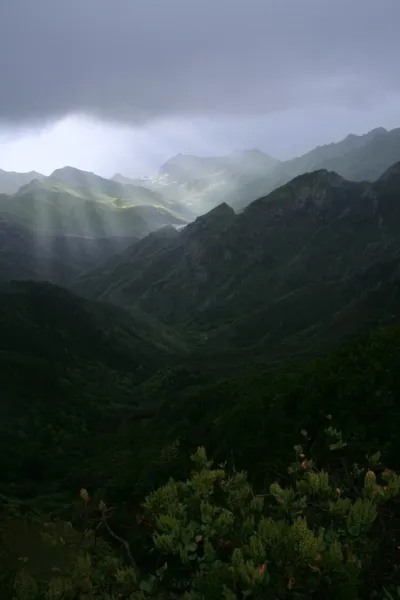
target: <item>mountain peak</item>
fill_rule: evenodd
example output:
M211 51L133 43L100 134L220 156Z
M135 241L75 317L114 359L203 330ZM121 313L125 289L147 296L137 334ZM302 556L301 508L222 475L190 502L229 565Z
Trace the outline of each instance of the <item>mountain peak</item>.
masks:
M388 130L383 127L377 127L379 128L375 128L368 132L366 135L371 137L377 135L384 134L388 133Z
M45 176L35 171L24 172L6 171L0 169L0 193L12 194L17 192L18 189L32 181L34 179L41 179Z
M313 186L318 186L316 187L331 185L340 185L344 180L344 178L336 172L324 169L317 170L302 174L296 177L287 184L285 185L296 186L300 185Z
M182 235L188 236L194 233L198 233L202 230L206 230L211 233L216 233L226 228L236 216L235 211L227 203L223 202L208 212L200 216L192 223L186 226L182 233Z
M64 166L53 171L49 177L53 179L66 180L76 180L78 181L84 178L91 178L105 179L100 176L92 172L83 170L75 167L69 166Z
M215 207L204 215L200 216L197 220L200 220L204 222L211 222L216 219L221 220L225 219L230 220L236 216L236 214L232 207L225 202L223 202Z
M27 192L31 192L46 189L45 178L41 179L35 178L30 181L24 185L20 186L16 193L21 194L23 194Z
M66 173L70 174L75 173L82 173L86 172L82 170L75 167L69 166L68 165L63 167L56 169L51 173L50 177L55 177L59 174Z
M350 141L359 139L362 140L366 140L374 138L375 136L385 134L389 132L384 128L382 127L377 127L364 134L358 135L359 134L349 133L343 141Z

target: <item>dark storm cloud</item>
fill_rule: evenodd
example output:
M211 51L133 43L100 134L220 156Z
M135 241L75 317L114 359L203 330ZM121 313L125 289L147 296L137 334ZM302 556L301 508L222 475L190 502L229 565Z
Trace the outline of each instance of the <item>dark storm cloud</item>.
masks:
M364 107L380 101L384 95L400 91L400 37L397 32L400 19L400 0L0 0L0 120L17 123L55 118L71 112L85 112L139 123L158 116L194 114L225 114L256 115L279 109L323 104L327 101L350 107Z

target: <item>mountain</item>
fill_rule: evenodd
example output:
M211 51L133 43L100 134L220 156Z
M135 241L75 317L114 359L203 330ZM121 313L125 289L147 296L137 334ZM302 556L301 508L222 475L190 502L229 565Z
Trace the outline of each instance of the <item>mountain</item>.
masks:
M115 307L89 302L60 287L47 283L25 282L13 282L0 286L0 377L2 385L0 403L0 438L8 451L0 456L2 475L0 493L9 485L23 494L28 488L34 495L37 486L64 478L74 478L74 471L103 444L105 435L118 429L123 421L127 422L149 412L149 405L142 407L133 391L136 385L158 369L174 353L181 354L186 351L178 336L167 328L136 312L127 313Z
M241 210L258 197L265 195L299 175L309 171L325 169L336 172L349 180L360 181L373 181L394 163L400 160L400 129L395 129L388 131L383 128L377 128L364 135L359 136L351 134L341 141L316 148L300 157L279 164L273 171L243 182L231 191L227 191L223 198L237 210Z
M136 239L132 237L113 236L92 238L74 235L57 235L46 233L39 233L17 224L0 219L0 282L5 282L13 279L18 280L47 280L64 286L83 272L93 268L124 249Z
M76 295L62 287L45 282L13 281L0 285L0 352L16 352L27 357L35 358L79 364L86 361L98 361L124 369L128 364L130 371L148 360L162 360L164 352L184 350L184 345L179 340L179 336L175 336L176 343L171 336L171 330L150 318L135 311L127 312L117 307L99 303L94 303Z
M124 306L134 306L183 331L197 331L210 347L226 348L275 345L283 342L299 348L304 337L315 333L310 328L323 328L349 305L400 277L400 244L399 165L395 165L374 183L348 181L336 173L321 170L302 175L249 205L243 213L237 215L225 203L192 223L147 254L145 249L149 242L146 238L116 257L114 265L99 266L94 274L85 274L74 283L74 290ZM389 318L392 311L397 312L397 296L384 315Z
M123 185L133 185L137 186L142 187L146 181L146 179L140 178L133 178L127 177L125 176L120 173L115 173L111 178L111 180L115 181Z
M279 164L278 160L256 149L252 150L236 151L227 156L219 157L201 157L190 155L179 154L169 160L160 167L160 175L168 175L170 179L185 183L198 180L215 175L220 171L236 173L237 170L252 171L256 171L260 170L267 171L275 167Z
M391 164L400 160L400 128L389 131L381 127L362 135L350 134L341 141L317 147L303 155L287 161L280 161L256 149L232 152L229 156L215 157L201 157L190 155L178 154L167 161L161 166L158 175L141 180L141 185L153 191L158 191L166 198L185 204L195 215L200 215L222 202L226 202L238 211L243 210L252 201L269 193L297 176L310 171L324 169L336 172L350 180L360 181L365 180L372 181L379 177ZM115 178L123 184L126 180L119 175Z
M147 277L147 264L160 261L157 265L158 275L162 277L164 267L168 268L170 264L169 260L162 262L163 251L170 248L171 243L179 239L180 235L176 229L171 227L164 227L154 232L137 242L132 244L124 251L112 257L96 268L86 272L74 280L71 288L86 296L101 298L105 291L106 286L109 286L109 295L115 287L118 291L124 286L125 282L129 283L132 276L132 269L138 269L135 273L135 277L139 277L151 286L154 273L149 272L149 277Z
M9 220L42 233L46 232L58 235L73 235L104 238L108 236L141 237L163 225L182 225L187 221L159 204L138 204L105 195L108 184L104 187L66 187L65 182L60 182L52 177L34 181L20 188L16 194L0 196L0 217L4 220ZM119 186L116 182L110 182L114 185Z
M0 553L2 561L0 588L4 598L104 597L240 597L304 597L342 599L395 597L398 579L400 448L399 434L400 328L391 322L400 312L400 166L397 162L372 183L352 181L325 169L303 174L255 201L239 214L224 202L181 229L168 225L148 234L74 280L72 287L88 298L49 283L26 281L0 285ZM4 223L0 260L17 252L18 268L36 268L27 231L10 219ZM36 232L35 242L51 262L65 259L67 238ZM88 239L79 242L74 260L93 260ZM23 193L17 204L24 215ZM69 193L76 201L84 204L88 201ZM98 302L97 297L122 306Z
M72 167L64 167L54 171L45 183L71 193L77 194L84 199L110 203L119 208L124 208L143 205L165 209L178 218L184 219L193 217L190 211L184 204L177 202L172 199L166 199L160 192L147 188L141 180L136 182L129 180L122 182L112 179L107 179L90 172L83 171Z
M66 186L75 189L91 190L95 194L113 197L120 197L124 195L124 189L123 185L90 172L84 171L73 167L67 166L52 172L49 178L51 180L63 183Z
M360 135L350 134L344 139L338 142L316 147L316 148L297 158L292 159L285 164L294 170L296 175L313 170L320 165L326 165L328 161L333 159L344 158L348 153L355 152L365 147L377 137L384 136L390 132L383 128L376 128L365 134ZM395 159L389 162L390 165ZM376 177L372 177L374 180Z
M258 150L252 150L236 151L227 156L215 157L202 157L179 154L162 165L157 176L146 179L145 186L160 191L164 196L186 204L196 215L202 214L220 203L221 196L226 196L242 182L269 173L279 164L278 160Z
M93 268L124 249L133 242L164 226L183 227L188 219L178 216L178 212L192 218L190 211L172 201L164 200L160 194L138 186L126 186L71 167L56 170L51 176L32 180L13 194L0 194L0 264L1 268L0 281L15 279L47 280L65 286L80 274ZM113 198L110 194L120 195Z
M389 166L399 160L400 156L400 128L389 131L374 130L374 135L366 143L355 150L347 153L342 156L337 156L323 162L325 168L335 170L345 177L352 180L359 181L365 180L372 181L382 175Z
M11 194L16 192L21 186L25 185L31 181L35 179L40 179L44 177L43 175L37 172L33 171L26 173L22 173L9 171L5 171L0 168L0 194Z
M163 296L163 287L168 279L170 270L174 269L175 291L175 310L180 313L180 304L186 302L187 284L185 270L197 269L196 260L206 252L209 245L218 234L231 224L235 217L234 209L225 204L215 208L207 214L199 217L180 232L171 228L163 228L139 241L94 270L85 273L74 281L73 288L80 293L101 299L105 297L112 302L129 305L139 289L149 298L161 294L160 301ZM169 304L166 298L165 311L169 311ZM179 284L186 288L179 291Z

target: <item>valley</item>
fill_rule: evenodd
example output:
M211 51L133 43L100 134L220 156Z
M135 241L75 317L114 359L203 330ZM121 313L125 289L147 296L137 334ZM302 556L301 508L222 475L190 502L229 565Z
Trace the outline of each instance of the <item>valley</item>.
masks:
M267 563L274 574L274 598L287 598L287 564L301 586L316 593L299 597L338 599L327 591L332 580L351 595L357 586L362 598L399 578L397 558L400 480L399 442L400 328L400 130L378 129L315 149L301 157L283 162L255 149L220 157L179 155L166 162L155 176L135 179L118 173L111 179L66 166L49 175L0 172L0 554L4 571L0 577L0 588L5 598L14 598L15 582L31 591L23 598L165 598L210 599L266 596L257 565ZM316 529L293 530L303 518L322 528L318 540L321 561L291 549L317 538ZM368 526L366 512L357 533L346 524L360 505L381 517ZM48 556L45 544L46 530L55 555L37 562L34 555ZM360 557L353 565L338 549L344 547ZM221 596L218 576L234 595ZM372 470L380 485L368 487ZM254 531L266 547L256 546Z

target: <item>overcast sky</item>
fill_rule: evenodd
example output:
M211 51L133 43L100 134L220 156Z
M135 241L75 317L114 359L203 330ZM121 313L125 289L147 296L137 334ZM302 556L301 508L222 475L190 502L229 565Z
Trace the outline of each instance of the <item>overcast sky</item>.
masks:
M400 0L0 0L0 169L49 171L67 164L109 175L118 170L130 176L153 171L168 157L179 152L219 154L242 148L258 147L282 159L296 155L318 144L340 139L350 132L361 133L378 126L400 126L400 37L397 32L400 19Z

